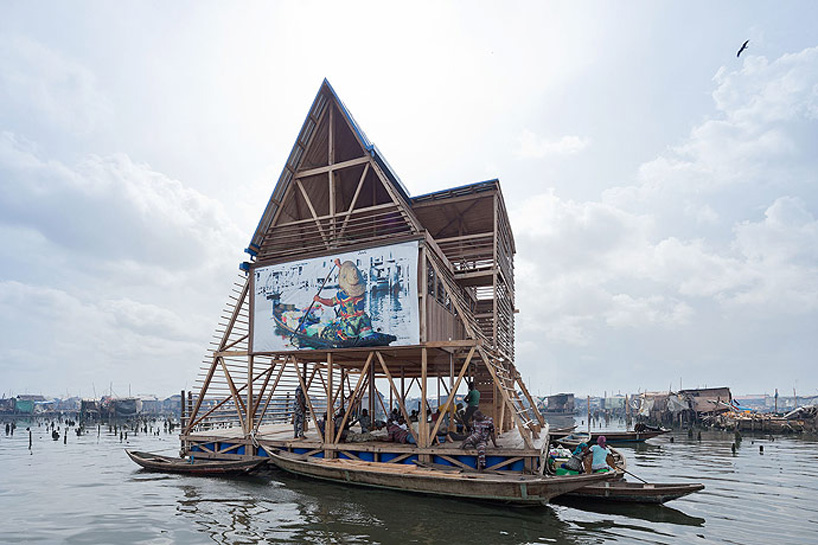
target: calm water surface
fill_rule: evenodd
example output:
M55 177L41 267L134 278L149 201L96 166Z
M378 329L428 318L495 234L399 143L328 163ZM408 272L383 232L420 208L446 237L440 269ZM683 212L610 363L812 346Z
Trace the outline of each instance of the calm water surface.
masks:
M514 544L543 543L682 543L791 544L818 543L818 443L813 439L746 435L736 455L731 452L732 434L704 431L700 442L683 432L651 440L638 447L622 447L632 472L651 482L704 482L705 491L661 506L627 506L603 507L557 504L540 508L518 509L313 482L275 471L240 479L198 478L142 472L123 452L124 447L176 455L179 442L170 435L139 435L121 443L118 435L94 432L81 438L70 432L67 443L53 441L44 428L35 427L31 452L24 422L12 436L0 435L0 543L137 544L379 543Z

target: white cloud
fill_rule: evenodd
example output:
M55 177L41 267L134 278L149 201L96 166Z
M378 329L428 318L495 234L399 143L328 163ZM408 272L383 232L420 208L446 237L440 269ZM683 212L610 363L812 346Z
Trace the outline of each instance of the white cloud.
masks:
M141 383L148 377L161 377L154 387L160 393L170 393L193 379L220 307L228 295L230 271L236 271L242 245L250 235L239 231L224 211L220 203L144 165L136 164L123 154L105 157L89 155L72 165L42 158L38 147L10 133L0 134L0 232L13 237L3 248L6 260L0 272L0 327L5 333L3 345L8 354L2 363L3 371L17 370L33 388L50 383L53 392L62 383L89 386L94 379ZM37 373L48 367L55 370L45 375Z
M782 320L813 314L818 307L818 227L814 211L818 205L814 151L817 143L813 111L818 80L818 50L812 49L769 62L756 58L737 72L721 72L716 79L717 118L705 119L690 131L689 138L641 167L635 185L608 189L600 202L576 202L559 198L552 190L513 206L511 216L518 243L518 297L520 338L543 334L548 343L594 350L609 328L645 336L661 331L683 331L709 324L715 329L725 318L747 329L774 316Z
M549 139L539 136L526 128L518 139L518 147L514 154L521 158L541 158L553 155L572 155L580 152L587 148L590 144L590 139L569 135L563 136L558 139Z
M73 166L40 158L34 149L9 132L0 135L0 173L6 181L0 189L0 222L34 229L53 243L94 260L133 260L143 263L161 264L168 267L198 267L214 256L235 248L241 235L226 215L220 203L144 165L135 164L124 153L108 157L88 156Z
M131 382L138 383L149 376L159 380L158 384L184 384L191 379L203 350L200 343L202 335L196 323L200 320L181 316L168 309L122 300L110 300L93 296L83 299L69 292L45 286L29 285L15 281L1 281L0 289L0 313L4 318L2 323L4 356L0 362L0 373L18 375L18 383L38 391L45 385L56 390L62 385L72 384L89 392L95 381L105 383L112 382L121 387Z
M85 67L40 43L18 35L8 35L0 33L0 103L5 104L0 110L0 120L3 115L18 117L18 121L35 122L49 128L67 131L76 134L88 133L109 120L112 113L111 105L99 88L94 74Z
M689 323L694 312L691 306L683 301L668 299L659 295L653 295L646 297L635 298L627 294L617 294L612 297L614 307L604 314L606 323L613 327L640 327L658 325L669 327L683 326Z

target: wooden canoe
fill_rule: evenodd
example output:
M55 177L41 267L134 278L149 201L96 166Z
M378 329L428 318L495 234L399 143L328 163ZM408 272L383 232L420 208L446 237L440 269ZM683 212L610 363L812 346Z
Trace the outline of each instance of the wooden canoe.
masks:
M605 436L607 444L617 444L643 442L649 439L668 433L671 430L663 429L647 429L642 431L629 430L621 431L606 431L592 432L590 440L592 443L596 443L599 436Z
M276 306L273 310L273 319L276 326L276 330L281 334L289 336L290 340L295 340L298 347L303 348L323 349L340 348L353 348L387 346L396 340L396 336L379 332L374 332L364 337L357 337L342 341L341 340L325 339L317 335L309 335L302 331L298 331L288 326L282 316L283 312L290 310L298 310L292 305L285 304Z
M267 459L235 460L216 460L189 458L176 458L126 449L127 455L136 463L147 470L160 472L179 473L200 476L223 476L248 474L267 462Z
M649 429L642 431L637 431L633 430L621 431L577 432L561 437L556 437L551 441L568 446L575 446L584 441L590 445L595 444L600 436L606 436L606 444L619 444L643 442L651 438L656 437L669 432L671 430L661 429Z
M576 425L572 425L572 426L556 428L550 428L549 433L553 437L562 437L571 434L577 427Z
M497 472L484 472L464 471L458 468L442 469L409 464L369 462L345 459L326 459L284 452L269 452L271 461L280 468L291 473L312 478L347 484L409 492L520 505L544 505L552 498L584 486L613 478L614 474L603 474L555 477L548 475L501 474Z
M567 493L566 497L577 499L600 501L661 504L704 489L704 485L699 483L641 483L619 480L591 484Z
M558 444L568 447L574 448L584 442L590 446L591 435L586 432L576 432L564 436L552 438L552 442Z
M612 460L608 460L613 462L620 471L618 475L620 479L624 477L624 473L627 469L627 461L622 452L612 447L608 446L608 448L611 452ZM555 471L562 463L568 461L568 457L553 459L553 467L551 469ZM585 460L589 460L591 455L589 453L589 457ZM591 468L588 464L587 468ZM569 446L568 444L563 446Z

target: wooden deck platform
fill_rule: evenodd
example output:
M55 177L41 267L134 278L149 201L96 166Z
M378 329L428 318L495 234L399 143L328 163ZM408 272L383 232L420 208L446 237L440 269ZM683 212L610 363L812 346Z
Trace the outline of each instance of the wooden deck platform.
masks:
M181 436L182 443L187 451L201 458L228 459L240 459L250 456L268 456L270 451L280 450L302 454L363 461L414 464L415 461L471 469L476 468L477 451L473 449L460 449L461 440L422 448L412 444L402 444L380 440L326 444L321 442L317 432L313 429L308 430L304 438L294 440L292 425L282 423L261 425L257 434L251 438L244 438L241 428L228 428L198 432ZM547 445L547 429L536 438L533 449L527 447L516 427L498 436L498 448L490 444L487 449L487 468L491 470L509 471L517 473L538 473Z

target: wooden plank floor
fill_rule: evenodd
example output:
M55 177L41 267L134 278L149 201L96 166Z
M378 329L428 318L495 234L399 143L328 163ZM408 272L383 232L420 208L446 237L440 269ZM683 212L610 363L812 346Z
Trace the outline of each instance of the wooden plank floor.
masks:
M317 432L312 424L303 439L294 439L292 424L279 423L261 425L255 439L261 443L267 443L277 447L292 448L322 448ZM410 452L417 449L416 445L406 444L400 444L382 441L370 441L368 442L351 442L338 444L339 448L354 450L380 451L386 448L391 451L404 451ZM243 439L244 435L240 427L193 432L188 438L197 441L226 441ZM525 444L519 432L516 428L501 434L498 438L498 449L489 444L489 451L526 451ZM459 451L461 441L456 441L452 443L430 447L429 451L444 453L455 453ZM540 451L545 443L547 434L545 430L533 441L535 450Z

